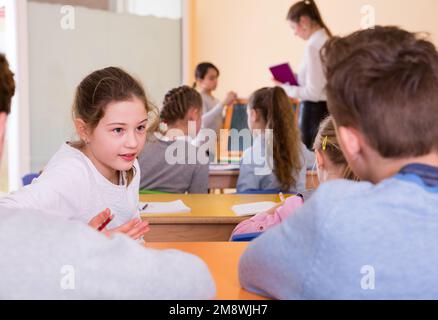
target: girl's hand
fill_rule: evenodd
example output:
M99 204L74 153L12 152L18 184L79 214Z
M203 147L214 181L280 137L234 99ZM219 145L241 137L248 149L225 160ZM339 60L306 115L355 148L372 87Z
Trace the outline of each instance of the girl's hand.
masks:
M277 209L284 205L284 202L281 202L281 203L270 209L266 212L269 215L274 215Z
M114 233L123 233L135 240L137 240L144 236L149 230L149 223L146 221L141 221L141 219L134 219L118 227L110 230L104 229L100 231L104 234L109 237ZM97 231L107 219L111 217L111 213L109 209L107 209L102 212L93 218L88 224L91 227Z
M225 106L228 106L232 104L237 98L237 93L236 93L232 91L229 91L227 95L223 102L224 107Z
M110 209L105 209L104 211L100 213L91 220L90 221L88 224L90 227L96 230L98 230L111 216L111 214Z
M107 231L107 235L110 235L114 233L123 233L135 240L137 240L141 238L150 230L149 227L149 223L138 218L136 218L126 223L121 226Z

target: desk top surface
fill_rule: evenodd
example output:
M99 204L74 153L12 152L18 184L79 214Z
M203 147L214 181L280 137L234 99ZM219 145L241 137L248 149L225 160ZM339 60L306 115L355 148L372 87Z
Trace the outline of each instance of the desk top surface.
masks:
M176 249L196 255L205 261L216 283L217 293L216 300L261 300L266 298L248 292L241 288L238 277L238 264L241 256L249 243L227 242L202 242L200 243L148 243L144 246L148 248L161 249Z
M261 202L268 201L279 202L280 200L278 195L242 195L232 194L224 195L206 194L202 195L172 194L155 194L151 195L140 195L140 201L145 202L167 202L181 200L189 207L191 208L191 212L183 214L173 214L159 215L145 214L141 216L144 218L158 218L167 217L176 219L181 218L223 218L228 220L233 219L240 221L243 219L247 219L248 217L243 218L236 216L231 207L235 205L256 202Z

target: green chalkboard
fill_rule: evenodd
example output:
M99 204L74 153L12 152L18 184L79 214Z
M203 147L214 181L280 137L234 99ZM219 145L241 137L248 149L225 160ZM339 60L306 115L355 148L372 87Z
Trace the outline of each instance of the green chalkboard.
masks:
M238 143L232 143L232 138L233 137L229 136L228 141L228 151L236 152L237 151L244 151L252 145L252 139L245 139L243 134L243 130L248 131L249 127L248 126L247 103L242 101L233 105L231 112L232 111L230 124L228 129L232 130L233 128L243 135L239 137Z

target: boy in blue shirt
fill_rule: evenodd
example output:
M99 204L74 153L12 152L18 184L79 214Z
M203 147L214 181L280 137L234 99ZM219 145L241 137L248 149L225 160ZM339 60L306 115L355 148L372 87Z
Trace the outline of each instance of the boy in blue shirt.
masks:
M291 217L279 226L267 232L251 244L241 259L239 273L242 286L250 291L277 299L438 299L438 54L433 44L417 35L394 27L377 27L372 29L357 32L344 38L335 37L326 44L321 53L326 67L328 107L335 121L342 150L352 169L365 182L335 181L322 185L309 201Z

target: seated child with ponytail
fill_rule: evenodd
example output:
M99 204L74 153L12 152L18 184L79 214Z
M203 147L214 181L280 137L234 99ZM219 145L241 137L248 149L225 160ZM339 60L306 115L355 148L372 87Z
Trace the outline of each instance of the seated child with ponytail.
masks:
M195 140L201 128L202 122L202 99L200 94L194 89L187 86L183 86L169 91L165 97L160 115L162 123L155 133L150 135L143 151L139 159L141 170L141 179L140 186L142 190L158 192L182 194L186 193L195 194L204 194L208 193L209 160L207 154L202 152L196 146Z
M318 177L320 184L324 183L328 181L339 179L345 179L357 181L358 179L352 171L343 155L338 142L333 121L331 115L322 122L314 144L314 149L316 153L316 161ZM258 214L250 219L244 221L239 224L232 233L232 237L236 235L263 232L279 224L295 212L295 210L302 206L306 197L299 195L287 198L285 202L280 206L263 213Z
M244 152L241 162L240 173L237 184L237 193L244 193L250 191L260 191L273 190L296 193L305 191L306 175L305 155L306 147L302 142L292 106L284 90L279 87L261 89L252 94L249 100L247 111L248 117L248 125L253 136L253 146Z

